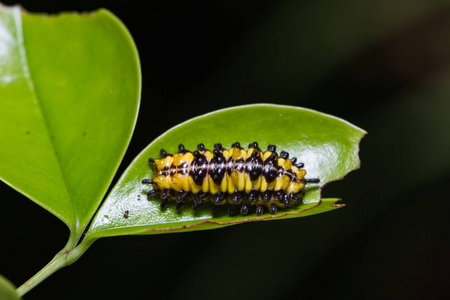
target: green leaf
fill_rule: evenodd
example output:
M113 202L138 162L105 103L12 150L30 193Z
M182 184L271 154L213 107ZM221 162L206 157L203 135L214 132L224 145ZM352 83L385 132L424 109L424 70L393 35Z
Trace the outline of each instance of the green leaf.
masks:
M18 300L22 298L17 294L17 293L14 286L13 286L11 282L1 275L0 276L0 299L5 300Z
M266 104L235 107L214 112L188 121L169 130L154 141L136 157L113 189L96 216L87 234L87 239L108 236L132 234L149 234L210 229L251 221L281 219L306 216L331 210L341 206L335 203L338 199L320 199L320 188L328 182L339 179L352 170L358 168L360 163L358 158L359 142L366 132L338 118L303 108ZM156 195L147 200L146 192L151 188L141 183L142 178L149 179L153 177L147 158L159 158L159 150L163 148L170 152L176 152L179 143L183 143L187 149L195 149L198 143L204 143L206 147L211 149L216 142L228 146L237 141L244 145L255 141L259 142L261 149L269 144L276 144L278 151L285 150L303 162L308 173L306 178L321 178L321 184L309 184L302 204L293 209L281 210L276 215L266 214L258 217L254 214L246 216L227 216L226 210L221 211L215 216L211 215L211 205L205 204L194 213L187 203L179 213L172 203L165 211L159 208L160 201ZM128 216L124 216L124 211L128 211Z
M129 143L136 119L139 105L141 77L138 55L132 39L125 27L115 16L105 10L85 14L65 13L52 16L24 12L17 7L0 7L0 179L55 215L67 224L74 236L79 237L90 220L107 190Z

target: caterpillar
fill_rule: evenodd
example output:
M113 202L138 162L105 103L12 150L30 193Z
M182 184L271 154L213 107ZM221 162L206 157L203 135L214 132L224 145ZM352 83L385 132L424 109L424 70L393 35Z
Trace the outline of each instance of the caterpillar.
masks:
M169 201L176 201L176 206L179 211L185 202L193 202L193 209L197 210L202 203L212 202L214 215L220 205L229 204L228 215L233 215L236 207L240 206L240 213L245 216L249 213L250 207L255 206L257 215L262 215L266 208L273 214L277 213L279 208L291 208L298 205L305 192L305 184L321 182L317 178L305 179L306 171L303 163L298 163L295 157L289 159L289 152L283 151L277 154L275 145L268 145L266 152L261 151L257 142L249 144L248 150L243 149L238 141L232 144L230 150L225 149L220 143L215 144L213 151L207 150L203 144L198 144L197 149L192 152L186 149L183 144L179 144L177 153L169 154L164 149L160 149L161 159L149 158L149 162L153 167L153 179L143 179L141 183L153 185L153 189L146 193L149 197L156 193L160 194L161 202L161 209L165 208Z

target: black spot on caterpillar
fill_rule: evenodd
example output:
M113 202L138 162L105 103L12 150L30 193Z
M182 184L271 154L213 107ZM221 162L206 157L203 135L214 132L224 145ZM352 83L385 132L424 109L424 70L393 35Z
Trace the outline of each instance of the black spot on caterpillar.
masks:
M225 149L220 143L214 145L214 151L207 150L203 144L199 144L194 152L185 149L181 143L178 147L178 153L168 154L163 148L160 152L162 159L149 158L149 162L153 167L154 178L150 180L146 179L142 180L142 184L152 184L154 189L147 192L148 197L158 192L162 200L160 208L165 208L169 201L176 201L176 209L180 209L185 202L193 202L193 209L197 210L202 203L212 202L214 214L218 207L225 204L229 205L229 215L233 215L236 207L240 206L240 214L245 215L249 214L250 207L255 206L257 215L262 215L266 207L273 215L281 208L291 208L298 205L305 192L305 184L312 183L318 183L319 179L305 179L306 171L303 163L298 163L295 157L289 159L289 152L281 151L279 156L274 145L269 145L264 153L259 147L257 142L249 144L248 150L243 149L239 142L232 144L230 150Z

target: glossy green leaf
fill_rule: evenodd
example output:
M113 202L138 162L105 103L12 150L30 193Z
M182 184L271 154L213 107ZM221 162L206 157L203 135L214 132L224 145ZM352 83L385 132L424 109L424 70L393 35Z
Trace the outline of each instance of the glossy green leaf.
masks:
M18 300L22 298L17 294L17 293L14 286L13 286L11 282L1 275L0 276L0 299L3 300Z
M130 35L122 23L108 11L104 10L84 14L64 13L53 16L23 12L19 7L0 7L0 179L55 215L67 224L75 236L79 237L93 215L111 182L130 140L137 116L140 94L140 69L137 51Z
M320 199L320 189L326 183L341 178L350 171L359 167L359 142L366 132L338 118L303 108L265 104L228 108L195 118L169 130L154 141L136 157L114 188L97 214L88 232L87 238L131 234L149 234L210 229L251 221L281 219L306 216L334 209L342 206L336 203L337 199ZM203 204L196 213L186 204L182 211L177 211L173 202L165 211L159 208L160 201L156 195L148 199L145 193L152 188L141 183L142 178L152 179L152 173L147 158L159 158L159 150L163 148L170 152L176 152L179 143L183 143L187 149L195 149L198 143L204 143L207 148L212 148L214 144L219 142L228 147L237 140L243 145L257 141L263 149L269 144L276 144L279 151L285 150L303 162L308 173L306 178L321 178L321 184L309 184L302 204L293 209L281 210L276 215L266 214L258 217L254 214L243 216L228 216L225 208L214 217L211 212L211 205Z

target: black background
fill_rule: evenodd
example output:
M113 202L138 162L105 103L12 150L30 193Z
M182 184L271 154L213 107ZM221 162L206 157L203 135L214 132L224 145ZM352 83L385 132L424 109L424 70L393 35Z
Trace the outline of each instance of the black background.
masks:
M347 206L336 211L307 218L239 225L218 230L176 234L119 237L100 239L74 264L57 272L26 295L24 299L126 299L163 297L167 299L306 299L316 298L379 299L442 299L450 297L448 278L450 245L448 235L450 163L450 6L444 1L239 1L211 0L204 1L22 1L24 8L32 12L88 11L103 7L117 15L128 28L136 42L142 65L143 82L141 110L133 139L119 170L120 175L138 153L157 136L178 123L207 112L235 105L264 102L303 106L341 117L369 132L361 144L361 169L351 173L343 181L331 183L323 191L323 197L342 197ZM68 230L62 222L1 182L0 272L18 286L42 268L65 243L68 237ZM154 113L168 104L171 109L170 117Z

